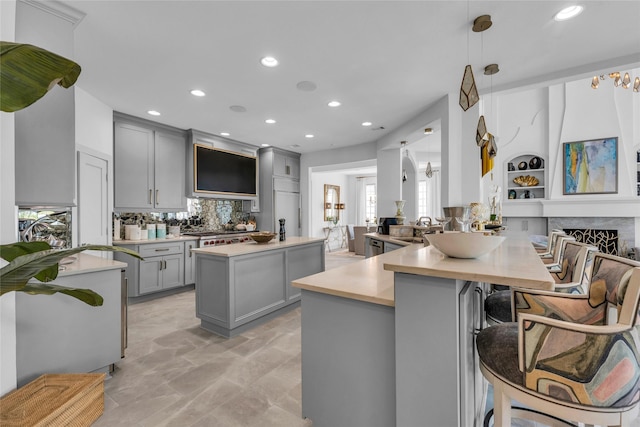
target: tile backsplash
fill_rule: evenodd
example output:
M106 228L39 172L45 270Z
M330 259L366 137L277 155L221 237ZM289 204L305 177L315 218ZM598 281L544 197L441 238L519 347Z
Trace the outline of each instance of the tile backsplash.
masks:
M239 200L205 199L190 199L188 201L188 210L184 212L119 212L113 213L113 221L120 220L121 225L120 229L121 239L124 239L124 225L138 225L145 229L146 224L165 223L169 225L179 225L182 231L189 230L223 230L226 224L236 224L254 218L248 213L249 209L243 211L243 202Z

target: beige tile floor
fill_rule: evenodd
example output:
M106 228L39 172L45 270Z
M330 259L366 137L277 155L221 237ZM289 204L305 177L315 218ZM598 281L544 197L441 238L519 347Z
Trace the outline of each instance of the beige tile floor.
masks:
M105 410L94 426L151 426L210 427L241 426L282 427L311 426L312 422L301 418L301 378L300 307L231 339L226 339L200 329L199 320L195 316L195 295L193 290L183 293L129 306L129 336L126 357L117 364L111 378L105 382ZM362 259L344 251L326 254L326 268L330 269Z

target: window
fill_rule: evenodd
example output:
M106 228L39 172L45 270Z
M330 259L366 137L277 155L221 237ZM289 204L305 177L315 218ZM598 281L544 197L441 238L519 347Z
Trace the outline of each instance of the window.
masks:
M365 184L365 216L367 222L375 223L377 215L376 210L376 184Z
M418 217L428 216L427 211L427 184L426 180L420 180L418 184Z

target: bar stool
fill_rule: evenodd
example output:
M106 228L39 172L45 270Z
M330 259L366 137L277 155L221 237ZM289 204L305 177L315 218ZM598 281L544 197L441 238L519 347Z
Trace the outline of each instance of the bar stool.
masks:
M555 271L552 275L556 284L556 290L571 293L585 293L589 279L588 275L593 255L598 248L585 244L576 242L574 237L558 234L559 242L554 249L561 258L557 263L547 265L547 269L552 266ZM484 301L485 317L490 325L513 321L512 296L511 292L508 288L490 293Z
M588 295L578 295L513 288L517 322L505 323L486 328L479 333L476 340L481 372L494 387L494 427L510 427L512 417L540 422L553 426L567 425L562 419L593 425L629 427L640 411L640 323L640 262L595 252ZM609 322L610 306L617 307L617 318ZM511 398L525 405L528 409L511 407ZM485 420L487 426L491 412Z

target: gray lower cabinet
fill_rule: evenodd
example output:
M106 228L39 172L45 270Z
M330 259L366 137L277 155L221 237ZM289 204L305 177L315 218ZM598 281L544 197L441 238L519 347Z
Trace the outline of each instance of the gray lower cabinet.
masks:
M16 355L17 385L21 387L44 373L63 373L100 371L106 373L111 365L121 360L122 352L122 307L121 268L63 276L61 275L55 280L56 284L69 287L88 288L100 294L104 299L103 305L98 307L89 306L76 299L62 294L48 295L30 295L16 291Z
M179 287L185 285L184 266L184 242L175 242L157 243L138 245L122 245L138 252L145 260L139 260L120 253L114 253L114 258L120 261L127 262L126 276L128 281L128 297L135 297Z
M275 316L300 301L300 290L291 286L291 281L302 277L324 271L324 247L321 241L315 243L234 256L224 256L200 253L196 253L196 314L201 320L201 328L226 337L234 336L265 320Z
M184 254L184 285L190 285L195 283L195 255L190 250L198 247L198 243L195 239L194 241L187 241L184 243L185 247Z

